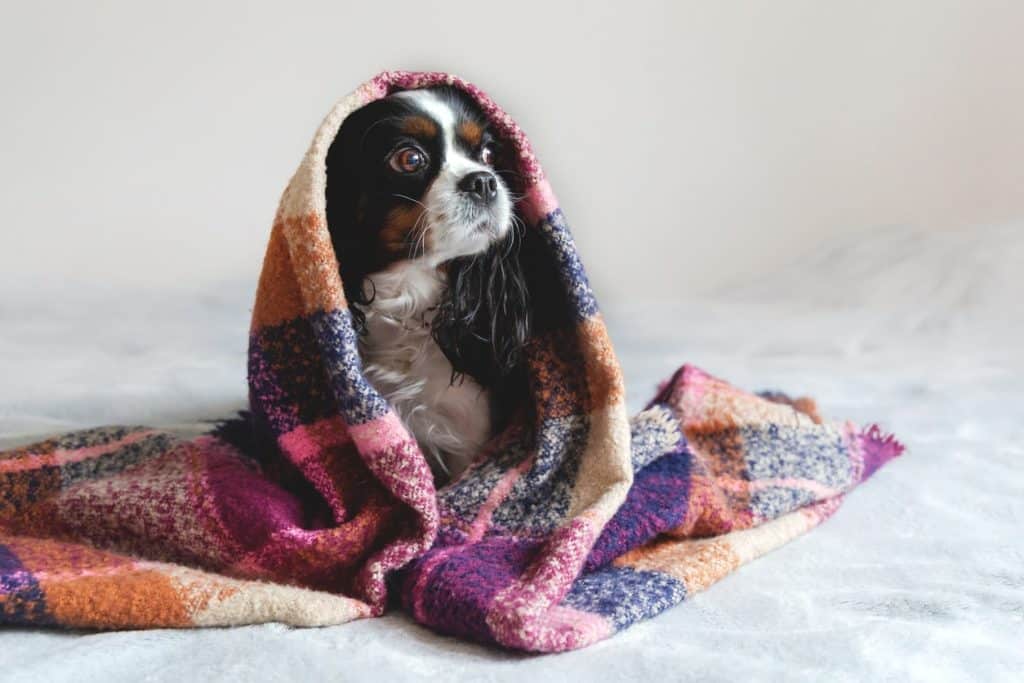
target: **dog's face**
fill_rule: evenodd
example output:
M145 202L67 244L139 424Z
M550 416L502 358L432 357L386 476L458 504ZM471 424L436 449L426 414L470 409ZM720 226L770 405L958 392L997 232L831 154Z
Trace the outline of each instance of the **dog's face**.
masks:
M442 87L398 92L353 112L343 123L327 154L326 210L329 229L355 328L365 332L365 307L371 305L375 289L367 284L370 277L401 261L417 260L443 273L446 286L432 318L432 335L457 374L469 374L483 386L494 387L521 369L523 348L529 335L531 315L525 274L519 251L525 237L521 219L514 214L512 189L518 191L517 174L503 163L502 147L475 101L457 88Z
M425 259L435 266L453 259L480 254L507 236L512 220L512 203L508 187L495 167L499 148L480 109L467 95L453 87L404 91L368 105L346 119L327 157L328 184L327 203L328 221L339 253L355 249L360 258L368 259L368 273L380 271L399 259Z

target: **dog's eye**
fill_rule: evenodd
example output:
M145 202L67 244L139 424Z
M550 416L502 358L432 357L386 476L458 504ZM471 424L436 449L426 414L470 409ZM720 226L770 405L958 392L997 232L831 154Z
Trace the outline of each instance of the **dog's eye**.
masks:
M427 164L427 155L417 148L409 146L410 147L404 147L394 152L389 159L389 164L391 168L400 173L414 173L424 168Z
M489 165L493 164L495 154L494 149L490 144L482 146L480 153L480 161L484 164Z

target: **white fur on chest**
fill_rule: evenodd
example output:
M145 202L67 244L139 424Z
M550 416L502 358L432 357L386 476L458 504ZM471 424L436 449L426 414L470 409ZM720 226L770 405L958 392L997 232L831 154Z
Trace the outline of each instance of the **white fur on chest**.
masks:
M433 467L453 477L465 469L491 434L489 394L473 380L465 376L451 385L452 366L431 336L430 322L444 286L443 274L427 262L404 261L370 277L375 298L366 310L367 333L359 342L364 365L364 373L373 386L387 399L416 439Z

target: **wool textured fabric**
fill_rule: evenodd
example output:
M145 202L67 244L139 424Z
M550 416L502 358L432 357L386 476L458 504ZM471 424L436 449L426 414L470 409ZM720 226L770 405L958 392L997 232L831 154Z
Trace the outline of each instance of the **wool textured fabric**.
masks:
M108 427L77 432L0 454L0 624L108 629L232 625L277 621L298 626L338 624L400 606L419 622L444 633L526 651L551 652L583 647L684 600L739 567L821 523L837 509L845 495L903 449L877 428L822 421L810 400L746 393L689 365L668 378L644 412L627 418L621 372L562 212L521 129L479 89L445 73L384 72L338 103L325 119L279 203L259 282L249 339L249 412L192 441L142 427ZM510 426L488 443L468 471L438 491L425 458L390 406L363 377L354 330L325 221L325 155L345 116L392 91L446 83L460 87L476 99L516 158L523 197L517 207L527 224L522 256L529 259L536 325L526 352L530 397Z

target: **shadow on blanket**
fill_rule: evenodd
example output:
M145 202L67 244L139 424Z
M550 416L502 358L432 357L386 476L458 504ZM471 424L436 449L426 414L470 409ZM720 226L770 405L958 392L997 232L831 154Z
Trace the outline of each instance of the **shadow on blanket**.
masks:
M642 413L627 419L621 373L563 216L522 131L477 88L445 74L385 72L359 88L330 111L283 196L270 237L253 313L249 355L250 413L192 441L140 427L101 428L74 433L0 454L0 623L95 628L193 627L278 621L300 626L335 624L382 613L390 596L420 622L441 632L522 650L549 652L583 647L680 602L743 564L812 528L832 514L847 493L903 448L877 429L822 421L809 400L745 393L690 366L677 370ZM424 457L387 404L365 380L324 217L325 153L344 118L354 110L393 91L443 83L456 84L476 98L517 157L525 195L516 209L527 221L533 290L544 303L527 355L531 402L508 429L493 439L465 475L437 492Z

